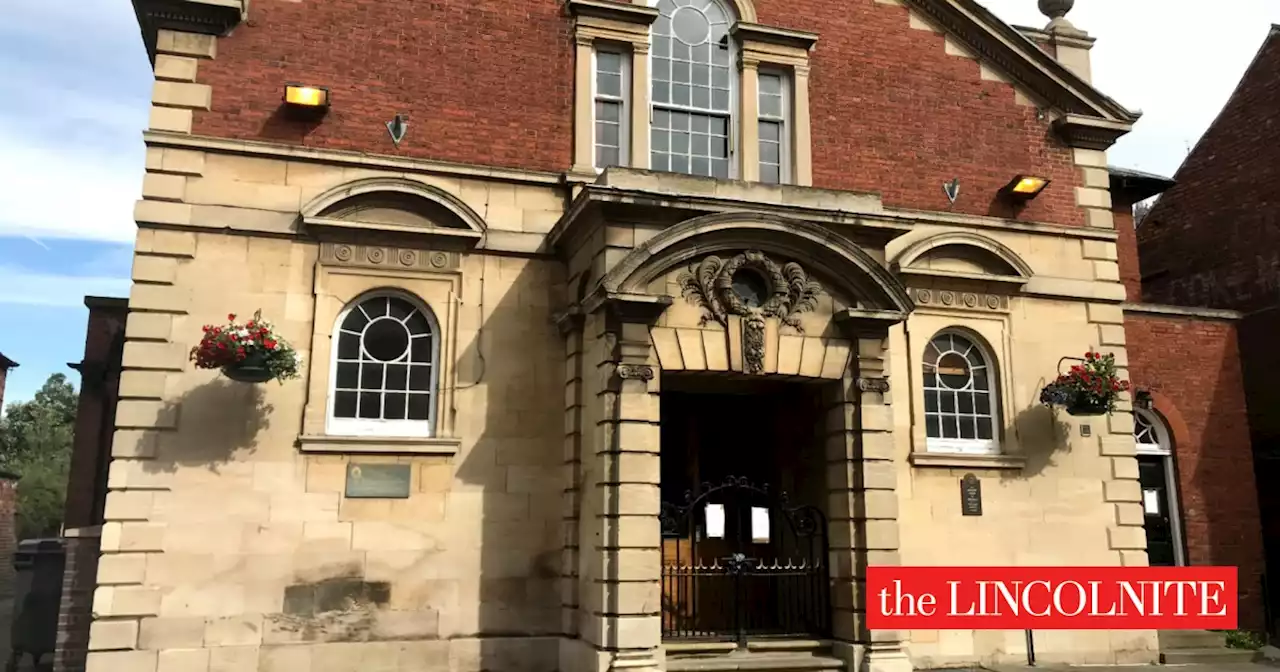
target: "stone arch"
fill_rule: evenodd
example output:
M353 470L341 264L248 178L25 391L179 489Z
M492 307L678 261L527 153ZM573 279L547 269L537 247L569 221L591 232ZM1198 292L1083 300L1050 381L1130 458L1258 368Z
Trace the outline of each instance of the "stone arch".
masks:
M742 23L758 23L757 13L752 0L725 0L726 3L735 11L738 21Z
M358 180L334 187L313 199L300 210L304 223L312 226L339 225L360 228L396 230L406 232L433 232L467 238L480 238L488 228L483 218L457 197L435 186L404 178L377 177Z
M760 213L719 213L690 219L667 229L637 247L604 276L600 284L605 294L642 294L654 278L698 257L717 252L757 249L803 260L807 269L831 284L831 288L861 309L897 313L903 317L912 310L913 304L904 286L868 253L844 237L813 223Z
M1022 257L1005 245L988 237L966 231L950 231L929 236L906 247L893 261L893 267L899 271L922 270L932 258L950 256L965 257L985 270L982 274L1011 277L1026 281L1034 275L1033 269Z

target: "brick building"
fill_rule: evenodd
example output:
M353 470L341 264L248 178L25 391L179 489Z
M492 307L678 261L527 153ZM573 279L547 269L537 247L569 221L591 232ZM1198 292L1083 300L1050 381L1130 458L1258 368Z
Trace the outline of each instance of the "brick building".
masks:
M1248 430L1254 453L1251 461L1235 450L1216 452L1215 473L1205 475L1206 482L1216 481L1223 518L1248 515L1242 496L1231 491L1239 482L1241 466L1250 461L1256 471L1270 582L1270 605L1277 605L1276 577L1280 577L1280 499L1272 485L1280 475L1280 414L1273 412L1280 400L1268 376L1280 363L1273 345L1280 322L1280 231L1276 214L1280 199L1280 125L1276 123L1276 103L1280 98L1280 27L1272 26L1257 54L1217 118L1195 146L1175 175L1176 185L1163 194L1136 232L1144 301L1236 311L1241 317L1235 325L1248 405L1247 424L1234 415L1209 429L1207 436L1234 436ZM1223 367L1207 380L1169 380L1170 387L1197 388L1202 395L1216 390L1212 383L1237 375ZM1195 349L1193 340L1167 351L1178 356L1212 357L1214 349ZM1252 538L1224 530L1222 542L1229 546L1252 545ZM1230 403L1219 397L1205 403Z
M9 370L18 366L18 363L6 357L0 352L0 412L3 412L3 404L5 384Z
M894 671L938 665L1021 662L1028 655L1023 632L868 631L862 581L866 565L1147 565L1150 484L1171 463L1159 441L1140 455L1129 395L1109 415L1069 416L1038 404L1041 386L1090 348L1112 355L1134 377L1127 342L1158 310L1131 305L1122 280L1125 223L1105 151L1138 117L1089 84L1091 38L1064 18L1072 2L1040 2L1052 17L1044 30L1010 27L971 0L579 0L136 2L156 78L108 477L87 664L89 671L254 669L265 672L347 669L548 671L687 669L765 635L776 646L737 655L739 670L781 665ZM261 310L305 356L302 380L248 385L188 364L202 325ZM1037 632L1040 661L1112 663L1156 660L1156 632ZM721 558L736 550L764 563L750 581L727 593ZM961 505L961 480L981 483L979 515ZM771 561L805 566L788 583L767 571ZM1150 557L1196 555L1160 538ZM702 600L744 605L732 623Z

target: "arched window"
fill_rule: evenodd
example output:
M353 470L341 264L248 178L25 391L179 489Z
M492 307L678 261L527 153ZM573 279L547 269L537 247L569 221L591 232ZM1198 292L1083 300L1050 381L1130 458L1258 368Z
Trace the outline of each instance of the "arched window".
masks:
M729 38L729 29L733 21L731 10L718 0L659 0L657 7L660 14L653 24L652 81L651 169L722 178L731 177L730 140L733 129L733 102L736 76L732 61L732 42Z
M1167 455L1171 453L1170 443L1167 430L1161 420L1151 412L1140 409L1134 409L1134 436L1137 450L1139 454Z
M433 436L438 374L439 330L434 314L417 300L400 293L380 292L360 298L339 315L334 333L333 360L327 431L335 435Z
M947 331L937 334L926 347L924 355L924 402L927 443L929 450L943 452L991 453L998 449L998 408L994 373L988 357L974 340L959 333Z

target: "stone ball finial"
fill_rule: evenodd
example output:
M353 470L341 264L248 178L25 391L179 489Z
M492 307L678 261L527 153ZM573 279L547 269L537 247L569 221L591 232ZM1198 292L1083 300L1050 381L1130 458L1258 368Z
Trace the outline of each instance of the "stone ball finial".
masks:
M1073 8L1075 0L1038 0L1038 5L1041 12L1052 20L1062 19Z

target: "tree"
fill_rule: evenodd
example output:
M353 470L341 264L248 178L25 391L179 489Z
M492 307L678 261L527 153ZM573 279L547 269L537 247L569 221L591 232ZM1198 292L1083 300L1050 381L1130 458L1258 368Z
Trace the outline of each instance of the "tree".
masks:
M1149 199L1151 200L1142 201L1136 204L1133 209L1135 227L1140 226L1144 220L1153 208L1157 199Z
M78 398L77 392L63 374L52 374L31 401L10 404L0 424L0 468L18 474L21 478L17 487L17 525L19 538L57 534L62 522Z

